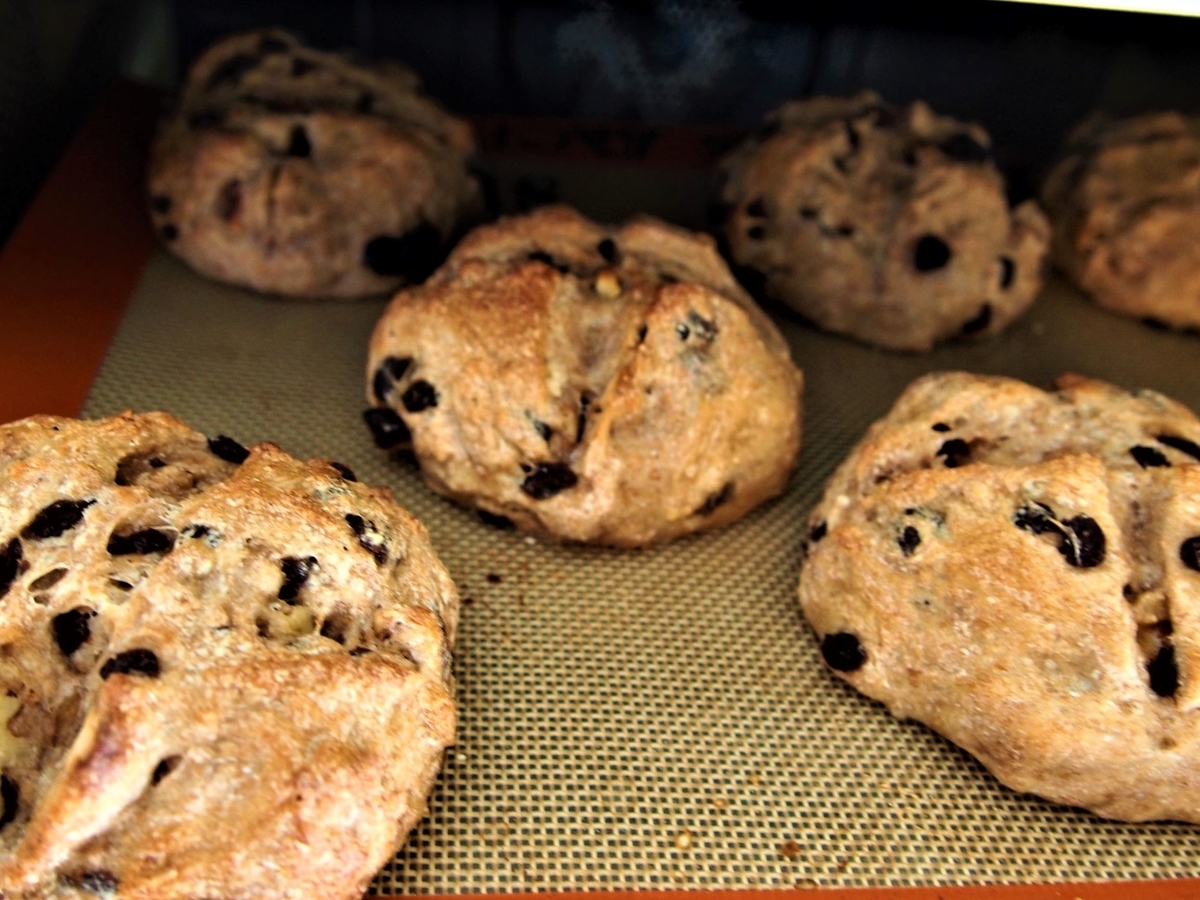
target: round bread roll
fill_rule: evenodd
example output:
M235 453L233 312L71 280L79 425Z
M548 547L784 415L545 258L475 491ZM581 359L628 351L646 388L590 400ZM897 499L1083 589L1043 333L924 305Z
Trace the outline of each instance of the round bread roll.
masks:
M978 758L1005 785L1111 818L1200 820L1200 420L1184 407L1153 391L1128 392L1098 381L1065 375L1049 393L1009 378L947 373L917 379L839 467L812 514L798 596L829 667L860 691L884 703L895 716L922 721Z
M466 237L427 284L398 293L375 328L369 347L367 419L381 447L413 449L430 488L480 510L487 519L544 537L634 547L725 524L784 489L800 447L802 377L777 329L734 281L709 239L645 218L608 230L559 205L478 229Z
M1042 195L1054 222L1053 261L1101 306L1121 314L1140 318L1153 325L1185 329L1200 329L1200 183L1196 175L1200 162L1200 117L1166 112L1113 121L1097 116L1082 124L1071 137L1067 154L1049 174Z
M1040 288L1049 232L1045 217L1031 200L1009 210L1002 177L992 161L989 136L981 127L936 115L920 100L903 109L886 103L867 91L852 98L821 97L787 103L769 115L765 127L721 161L722 201L726 205L725 234L732 257L773 298L786 304L823 329L895 350L926 351L939 341L962 336L983 337L999 333L1029 307Z
M245 448L225 436L207 440L168 414L126 414L92 422L39 416L0 427L0 890L6 898L117 896L160 900L204 897L357 898L419 820L456 726L449 655L459 614L456 588L432 551L424 528L382 490L357 483L347 467L322 460L300 463L270 443Z
M286 32L270 30L231 36L207 50L191 67L175 111L162 123L152 149L148 178L150 215L165 246L205 276L261 291L299 297L352 297L389 291L431 272L458 226L480 208L480 187L466 165L475 148L470 127L418 93L417 76L395 64L366 65L306 47Z

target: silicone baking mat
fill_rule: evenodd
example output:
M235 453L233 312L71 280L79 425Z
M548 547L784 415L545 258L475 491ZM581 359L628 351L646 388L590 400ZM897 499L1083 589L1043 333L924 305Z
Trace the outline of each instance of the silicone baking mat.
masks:
M359 420L366 335L383 304L295 304L216 286L152 250L142 199L142 156L161 98L126 83L105 95L0 256L0 422L39 412L76 415L105 351L86 414L167 407L207 431L276 440L297 454L330 455L389 485L426 523L468 600L458 650L462 727L426 819L372 888L388 894L639 888L712 888L716 900L746 897L719 888L823 887L832 898L1175 900L1200 895L1198 829L1178 824L1123 826L1007 792L968 757L919 725L901 723L824 672L793 598L803 517L836 461L913 376L938 367L1009 373L1043 384L1065 369L1165 391L1200 409L1200 339L1157 332L1097 310L1056 282L1012 331L992 343L948 347L927 356L885 354L779 319L808 377L805 449L788 493L726 531L635 554L541 545L481 526L472 515L426 493L414 469L376 455ZM558 197L612 220L643 208L693 227L703 224L711 159L728 145L728 133L667 132L641 126L604 127L565 121L496 120L478 125L505 208ZM969 887L891 890L889 884L952 884ZM859 894L835 886L882 885Z
M387 894L606 888L827 886L1107 880L1195 876L1200 858L1200 828L1177 824L1124 825L1008 791L967 755L918 724L899 721L825 672L794 598L804 517L836 463L913 377L934 369L960 369L1017 376L1044 385L1063 370L1098 376L1128 387L1154 387L1200 410L1200 337L1166 333L1100 311L1055 281L1029 314L1005 335L986 343L952 345L925 356L876 351L776 316L807 379L804 449L787 494L723 531L636 552L547 545L491 527L426 490L414 464L381 456L363 426L365 341L385 302L295 302L263 297L203 280L160 251L149 261L91 392L85 415L166 408L208 434L227 433L244 442L272 439L297 456L329 456L352 466L362 480L388 485L425 524L464 596L464 616L456 657L461 728L425 818L372 889ZM621 216L636 201L604 190L607 216ZM699 215L689 193L675 208Z

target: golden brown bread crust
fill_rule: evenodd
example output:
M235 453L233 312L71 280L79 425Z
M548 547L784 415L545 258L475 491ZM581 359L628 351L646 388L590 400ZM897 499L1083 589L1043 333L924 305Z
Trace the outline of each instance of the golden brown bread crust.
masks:
M802 379L779 332L735 282L709 240L646 218L609 230L564 207L549 207L472 232L425 285L397 294L373 332L368 363L368 394L377 415L393 416L393 435L408 430L426 480L433 489L541 536L632 547L731 522L784 487L799 451Z
M268 30L230 36L209 49L192 65L176 110L161 126L153 148L148 177L151 217L166 246L204 275L263 291L302 297L350 297L387 291L426 274L465 217L475 214L480 204L479 186L466 167L475 147L469 124L448 114L418 92L416 76L398 64L358 65L342 56L310 49L284 31Z
M0 671L3 826L0 830L0 894L9 897L68 897L110 892L133 898L357 897L419 819L455 725L449 652L457 620L457 592L418 522L394 504L388 492L356 483L348 470L322 460L300 463L269 443L246 449L229 440L210 442L167 414L127 414L93 422L39 416L0 427Z
M1200 328L1200 183L1195 176L1200 165L1200 117L1165 111L1112 122L1098 115L1081 124L1071 136L1067 153L1048 176L1042 194L1054 224L1053 261L1101 306L1125 315L1146 318L1176 328Z
M920 720L972 753L1008 786L1117 819L1200 819L1200 420L1183 406L1149 390L1131 393L1097 381L1068 375L1049 393L1011 379L949 373L918 378L838 469L809 520L808 556L800 578L800 602L820 641L825 661L862 692L885 703L895 716Z
M935 115L922 101L903 108L884 103L875 93L865 92L851 98L821 97L787 103L769 115L765 127L721 161L722 199L729 209L724 230L734 261L758 273L767 294L795 309L822 328L895 350L928 350L937 342L958 336L983 337L1001 332L1031 304L1039 289L1050 228L1035 203L1026 202L1009 211L1002 177L990 159L990 140L982 127Z

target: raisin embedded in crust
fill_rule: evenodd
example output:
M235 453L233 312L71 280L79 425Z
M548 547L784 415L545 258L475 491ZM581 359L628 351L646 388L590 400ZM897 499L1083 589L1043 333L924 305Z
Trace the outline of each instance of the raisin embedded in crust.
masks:
M309 577L312 571L318 565L315 557L310 556L305 558L287 557L280 562L284 578L283 583L278 592L278 599L291 603L296 600L300 590Z
M970 462L970 445L964 440L956 438L944 441L935 454L944 458L944 464L946 468L955 468L965 465Z
M240 464L248 458L250 452L244 446L232 438L225 435L220 435L215 438L209 438L208 443L210 451L219 458L234 464Z
M1141 445L1136 445L1131 447L1129 452L1142 468L1159 467L1170 467L1170 462L1162 452L1152 447Z
M1200 572L1200 536L1195 536L1184 540L1181 544L1179 554L1181 560L1186 567L1194 571Z
M1085 568L1091 568L1102 564L1106 555L1106 538L1098 523L1091 516L1079 515L1067 520L1063 523L1066 527L1059 549L1070 565Z
M1167 434L1159 434L1156 439L1161 443L1186 454L1196 460L1200 462L1200 445L1188 439L1178 436Z
M606 237L599 242L597 249L598 253L609 263L615 263L618 259L618 249L614 239Z
M311 156L312 148L308 133L303 125L297 124L291 129L286 155L297 158L307 158Z
M126 535L112 535L107 546L108 553L114 556L137 554L147 554L168 552L175 546L175 532L162 529L149 528Z
M1062 534L1062 527L1054 520L1054 511L1042 503L1036 503L1031 505L1023 506L1016 511L1013 521L1017 527L1036 535L1052 532Z
M1078 515L1066 520L1060 521L1056 518L1053 510L1044 504L1038 503L1031 506L1023 506L1017 512L1013 520L1017 527L1036 535L1058 534L1057 548L1070 565L1082 568L1091 568L1099 565L1105 560L1107 545L1106 536L1094 518L1084 515Z
M913 264L917 271L924 273L938 270L946 266L951 259L952 253L949 245L941 238L935 235L927 234L919 239L914 249L913 258Z
M0 775L0 803L2 807L0 811L0 830L2 830L15 819L19 811L19 801L20 793L18 784L6 775Z
M151 785L157 785L172 772L177 768L182 759L180 755L174 755L163 759L159 761L154 770L151 777Z
M855 671L863 666L867 659L867 654L856 635L844 632L826 635L821 644L821 654L827 664L836 671L849 672Z
M535 500L544 500L571 488L577 484L578 478L568 465L563 463L537 463L521 482L521 490Z
M329 464L345 481L354 482L358 480L354 471L348 466L339 462L333 461Z
M1007 256L1000 257L1001 269L1000 288L1006 290L1011 287L1015 277L1016 267L1014 261Z
M412 383L401 396L401 401L408 412L413 413L421 412L438 406L438 391L428 382L421 379Z
M19 572L23 554L23 548L19 539L13 537L0 552L0 598L5 595Z
M387 407L376 407L364 411L363 416L377 446L383 449L391 449L406 446L411 443L412 437L410 430L394 409Z
M1169 644L1164 644L1156 655L1147 665L1150 688L1160 697L1170 697L1175 695L1179 682L1177 665L1175 658L1174 647Z
M77 526L83 519L85 511L94 504L96 500L58 500L43 508L22 531L22 536L28 539L41 540L54 538Z
M377 400L381 403L385 402L393 387L403 378L413 361L410 357L402 357L388 356L377 366L373 381L373 392Z
M912 556L921 542L921 536L917 529L910 525L905 527L901 534L897 539L897 543L904 556Z
M100 670L101 679L107 679L115 674L130 674L139 675L151 678L157 678L160 674L160 665L157 655L151 650L144 648L135 648L117 654L109 658L102 666Z
M990 325L992 317L992 308L990 303L984 303L977 314L965 323L962 327L961 332L965 335L969 335L977 333L984 330Z
M90 620L95 614L94 610L83 607L77 607L55 617L51 623L51 630L56 643L64 656L70 656L90 638Z
M726 503L732 498L734 490L734 483L731 481L725 483L720 489L707 497L701 506L699 506L694 514L704 516L710 515Z
M371 522L356 514L347 514L344 518L357 538L359 543L365 550L373 555L379 565L383 565L388 559L388 550L383 537L376 529L375 523Z

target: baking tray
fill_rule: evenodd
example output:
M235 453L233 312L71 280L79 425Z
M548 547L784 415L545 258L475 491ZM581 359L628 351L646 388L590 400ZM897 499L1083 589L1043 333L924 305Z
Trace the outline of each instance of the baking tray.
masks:
M1044 385L1064 370L1100 377L1128 387L1152 387L1200 409L1200 337L1160 332L1098 310L1060 281L1051 281L1033 309L1006 334L983 344L953 344L927 355L887 353L815 331L774 309L806 380L805 438L799 468L783 496L722 531L636 552L549 545L494 528L425 490L415 465L381 456L361 423L366 339L386 300L297 303L207 282L155 247L140 209L140 155L155 114L154 96L125 86L104 99L0 256L0 304L11 327L0 333L0 421L36 411L99 416L127 409L168 409L206 433L227 433L242 441L273 440L297 456L324 455L351 465L363 480L386 485L426 524L465 601L456 660L461 727L425 819L371 888L385 895L644 889L819 889L826 897L1179 897L1199 895L1200 828L1176 823L1118 824L1004 789L973 759L919 724L901 722L824 671L795 599L805 515L837 462L913 377L941 368L1011 375ZM505 205L555 196L598 218L615 219L642 209L694 227L703 222L711 158L728 144L728 134L548 121L479 122L488 170Z

